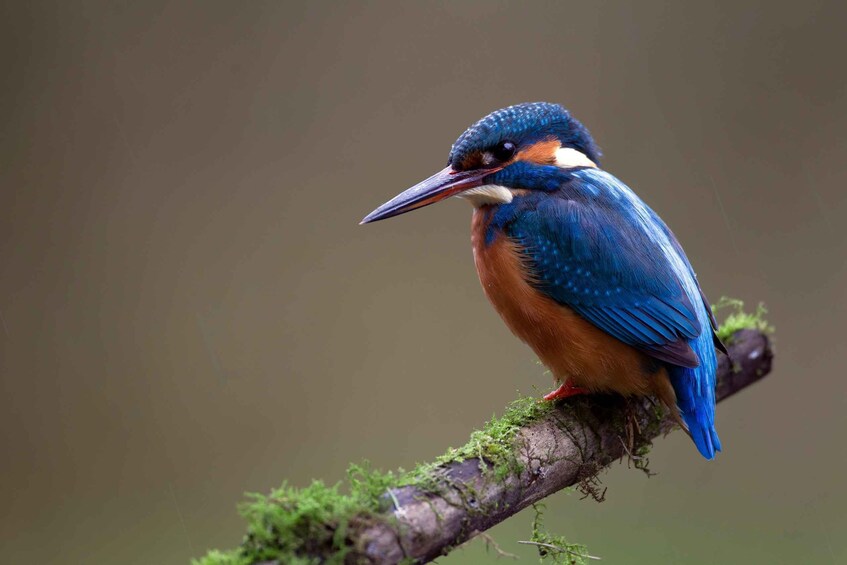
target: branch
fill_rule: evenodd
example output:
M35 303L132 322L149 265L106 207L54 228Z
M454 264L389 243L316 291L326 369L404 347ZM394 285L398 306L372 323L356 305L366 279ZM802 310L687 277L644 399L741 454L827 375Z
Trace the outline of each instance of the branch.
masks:
M577 485L584 494L603 499L596 474L625 455L630 463L646 472L646 456L653 439L676 428L665 410L646 398L628 400L616 395L593 395L573 398L554 406L529 399L499 420L493 420L483 432L475 432L468 445L405 475L351 476L353 495L344 498L334 489L315 482L310 488L323 488L304 505L300 491L281 490L245 509L245 514L253 523L241 549L230 553L210 552L201 565L260 563L266 565L296 562L322 562L384 564L427 562L510 517L526 507L566 487ZM766 334L746 328L733 334L729 348L734 367L725 356L720 356L716 394L719 402L764 377L771 370L772 352ZM373 505L350 510L351 500L360 501L374 499ZM306 508L320 508L305 520Z
M545 417L517 433L516 442L519 447L518 460L524 471L498 482L486 477L478 459L470 459L437 469L435 474L444 487L440 495L434 496L413 487L406 487L393 492L399 506L392 512L398 524L381 523L363 532L358 545L371 563L395 564L408 557L425 562L443 554L446 550L499 523L528 506L564 488L582 483L590 491L591 485L587 484L600 470L628 453L634 458L658 435L672 430L676 425L647 400L628 402L617 396L600 396L575 398L553 410ZM718 371L717 400L721 401L765 376L771 369L772 352L767 337L752 330L743 330L735 335L735 342L729 349L736 371L731 370L729 359L722 355ZM622 431L620 414L626 410L636 433L628 438Z

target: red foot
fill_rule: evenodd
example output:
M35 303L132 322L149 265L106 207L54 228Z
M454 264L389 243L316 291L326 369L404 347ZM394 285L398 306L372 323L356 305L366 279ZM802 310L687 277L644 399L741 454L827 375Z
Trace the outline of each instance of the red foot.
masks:
M544 396L543 399L547 401L553 401L558 399L562 399L577 395L589 393L587 389L573 385L566 381L557 389Z

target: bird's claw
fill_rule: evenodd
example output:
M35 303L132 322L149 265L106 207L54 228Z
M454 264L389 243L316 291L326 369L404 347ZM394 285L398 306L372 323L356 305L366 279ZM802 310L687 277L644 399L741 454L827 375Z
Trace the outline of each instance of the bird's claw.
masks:
M573 385L566 381L560 387L544 396L542 400L549 401L553 401L590 392L587 389Z

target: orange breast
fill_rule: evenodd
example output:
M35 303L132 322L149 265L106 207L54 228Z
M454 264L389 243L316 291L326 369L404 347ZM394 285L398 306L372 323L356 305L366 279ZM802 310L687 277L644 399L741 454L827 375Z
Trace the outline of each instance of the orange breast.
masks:
M486 245L485 236L488 220L487 207L475 209L472 222L472 247L476 266L485 294L513 333L529 345L557 379L596 391L612 391L627 395L656 393L664 400L672 400L667 398L668 390L672 393L665 369L645 354L602 331L567 307L557 303L531 286L532 274L522 261L517 244L502 234L498 234L492 243Z

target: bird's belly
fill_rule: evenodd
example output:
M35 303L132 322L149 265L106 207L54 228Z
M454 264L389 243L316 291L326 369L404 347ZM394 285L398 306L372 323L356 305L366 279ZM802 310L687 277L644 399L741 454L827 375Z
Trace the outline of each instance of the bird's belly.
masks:
M499 232L490 243L486 243L485 234L487 227L486 208L474 210L472 229L472 244L475 263L485 294L512 332L531 347L556 378L595 391L612 391L624 394L647 394L656 388L656 372L664 372L664 368L645 354L605 333L567 307L556 302L534 288L529 282L533 275L522 261L517 244Z

